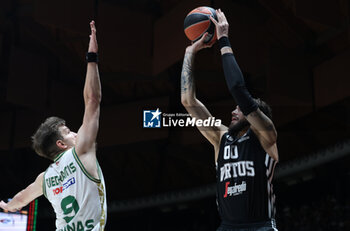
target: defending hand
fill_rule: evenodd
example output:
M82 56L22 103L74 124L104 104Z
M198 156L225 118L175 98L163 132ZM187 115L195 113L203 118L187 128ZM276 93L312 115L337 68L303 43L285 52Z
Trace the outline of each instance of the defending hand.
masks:
M90 23L91 32L89 45L88 52L92 52L97 53L98 51L98 46L96 36L96 30L95 23L96 22L92 21Z

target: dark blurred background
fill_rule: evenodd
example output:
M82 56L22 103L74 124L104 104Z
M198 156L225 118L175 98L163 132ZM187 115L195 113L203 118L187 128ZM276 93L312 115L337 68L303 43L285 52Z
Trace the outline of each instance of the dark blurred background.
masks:
M350 24L350 3L346 0L214 0L210 1L166 0L0 0L0 158L2 182L0 188L0 199L9 198L32 182L38 174L46 169L50 162L36 155L30 147L30 137L45 118L54 115L64 118L71 130L78 130L84 113L82 91L86 72L85 53L88 47L89 23L93 18L97 25L100 59L99 65L103 94L98 142L98 158L103 170L107 187L108 209L107 230L184 230L204 231L215 230L219 224L215 198L215 170L213 149L196 128L173 128L147 129L142 126L143 109L159 109L166 113L186 112L180 103L180 75L185 47L189 44L183 32L183 21L188 12L198 6L209 6L224 10L230 24L230 39L236 57L245 76L248 87L253 96L262 98L272 106L275 124L279 135L278 141L280 161L275 173L274 188L277 199L277 224L280 231L295 230L350 230L350 129ZM219 48L215 45L210 49L201 51L196 57L195 72L198 98L204 103L215 117L228 124L235 104L227 89L222 70ZM39 200L39 211L37 225L38 231L55 230L55 216L49 203L42 196Z

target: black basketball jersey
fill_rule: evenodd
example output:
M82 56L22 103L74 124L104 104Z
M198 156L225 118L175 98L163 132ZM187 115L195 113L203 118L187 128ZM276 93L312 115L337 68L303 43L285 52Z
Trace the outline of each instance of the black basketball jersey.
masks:
M221 140L219 153L216 165L217 189L217 201L219 213L221 218L224 223L233 224L250 223L264 221L273 219L275 214L275 196L273 193L272 179L275 166L277 162L267 154L261 145L257 137L251 129L250 129L240 138L232 137L227 133L222 136Z

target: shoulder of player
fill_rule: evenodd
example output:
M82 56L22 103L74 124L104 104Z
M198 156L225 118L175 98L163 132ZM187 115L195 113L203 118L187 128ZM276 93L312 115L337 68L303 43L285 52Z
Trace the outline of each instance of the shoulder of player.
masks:
M258 129L254 128L256 127L250 126L250 128L247 133L248 134L253 137L257 139L261 143L263 139L263 135L262 137L261 133L259 133Z
M227 129L221 129L220 134L218 140L218 142L214 146L215 162L216 164L217 162L220 150L221 144L222 141L224 137L227 133L228 132L228 128L224 126L223 127Z
M37 177L35 181L41 184L43 182L45 173L47 171L44 171L40 173Z
M221 142L224 136L227 132L227 127L226 130L224 126L222 126L221 128L220 126L218 133L217 131L216 141L214 145L213 145L215 149L219 149L221 145Z
M255 129L251 127L252 132L250 133L254 135L256 138L258 142L259 142L261 146L268 155L276 161L280 160L279 159L277 144L277 142L271 143L266 141L263 137L264 136L259 135L259 134Z
M94 154L92 155L96 154L96 142L94 142L94 144L90 147L87 149L85 149L79 146L75 146L73 149L74 153L78 156L89 155Z

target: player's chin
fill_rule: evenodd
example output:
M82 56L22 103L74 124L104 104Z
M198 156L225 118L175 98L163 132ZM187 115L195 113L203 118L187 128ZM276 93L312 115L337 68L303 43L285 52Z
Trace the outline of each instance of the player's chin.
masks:
M232 126L238 123L238 120L231 120L230 126Z
M235 126L238 122L239 121L232 120L230 124L229 123L229 128L231 128Z

